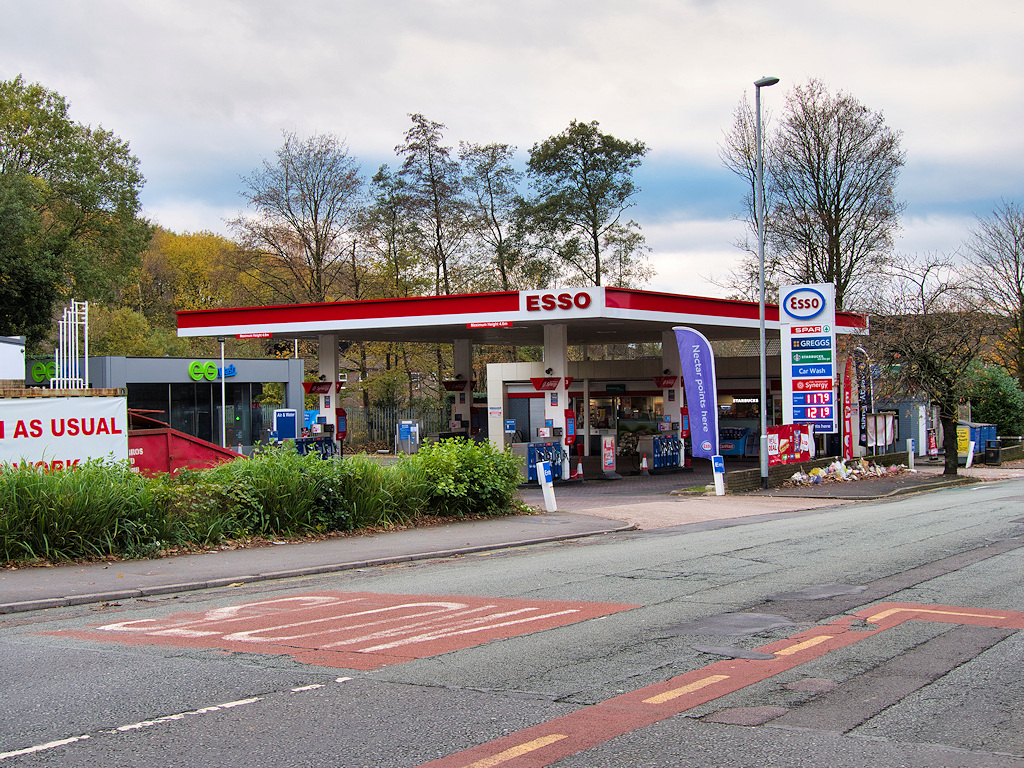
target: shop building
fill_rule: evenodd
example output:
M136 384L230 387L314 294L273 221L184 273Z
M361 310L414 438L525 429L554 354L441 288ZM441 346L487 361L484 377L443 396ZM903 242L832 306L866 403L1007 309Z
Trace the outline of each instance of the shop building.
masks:
M127 393L127 408L139 410L175 429L216 444L222 444L222 425L226 426L226 444L233 447L241 444L246 451L258 442L267 443L272 423L269 414L274 406L261 406L260 401L270 385L283 392L284 407L303 411L303 361L299 359L225 359L222 372L220 358L143 358L109 356L88 358L88 385L95 388L124 388ZM52 373L52 360L29 360L26 364L25 385L29 387L47 387Z

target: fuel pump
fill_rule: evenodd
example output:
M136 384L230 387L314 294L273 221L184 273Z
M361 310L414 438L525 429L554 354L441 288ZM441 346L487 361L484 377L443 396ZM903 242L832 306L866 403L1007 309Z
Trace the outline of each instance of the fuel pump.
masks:
M336 438L338 442L341 456L343 456L343 445L347 435L347 411L342 407L335 407L336 425Z
M571 408L564 409L565 427L564 442L566 447L562 456L562 471L561 475L563 479L568 478L571 472L570 467L570 448L574 445L576 436L576 416L575 411Z
M680 466L687 468L691 468L691 462L692 450L687 448L690 438L691 433L688 410L688 406L682 406L680 416L680 432L679 432L681 444L680 451Z

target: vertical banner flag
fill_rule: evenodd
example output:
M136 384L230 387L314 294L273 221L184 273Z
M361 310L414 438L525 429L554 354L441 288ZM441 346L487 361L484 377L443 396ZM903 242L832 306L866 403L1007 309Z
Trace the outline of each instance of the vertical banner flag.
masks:
M859 431L858 444L864 447L868 447L868 415L871 411L873 406L871 395L870 367L866 356L858 355L855 361L855 374L857 382L859 417Z
M811 425L817 434L837 432L838 423L834 389L837 376L834 285L829 283L784 286L780 288L780 330L782 350L783 406L785 424Z
M853 430L852 407L852 360L848 357L846 361L842 387L843 391L843 455L845 461L853 458Z
M695 329L677 326L674 330L679 351L683 381L689 416L693 456L710 459L718 453L718 420L717 389L713 351L707 338Z

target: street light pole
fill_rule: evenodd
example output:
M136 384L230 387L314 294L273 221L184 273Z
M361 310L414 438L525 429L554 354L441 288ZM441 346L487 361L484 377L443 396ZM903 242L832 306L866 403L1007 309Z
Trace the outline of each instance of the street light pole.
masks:
M224 346L226 341L225 337L217 337L220 344L220 353L221 363L220 370L222 410L221 415L222 447L227 448L226 421L226 395L225 370L225 351Z
M758 232L759 283L759 357L760 379L760 432L759 451L762 489L768 489L768 457L766 347L765 314L765 272L764 241L765 237L763 173L761 105L760 88L772 86L780 81L775 77L763 77L755 82L756 165L755 200L755 212Z

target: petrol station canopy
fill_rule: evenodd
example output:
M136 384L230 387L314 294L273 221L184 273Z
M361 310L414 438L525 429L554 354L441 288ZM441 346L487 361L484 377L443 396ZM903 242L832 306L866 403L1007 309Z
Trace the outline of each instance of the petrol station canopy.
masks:
M568 345L592 345L661 342L663 332L681 324L695 328L711 339L748 339L758 337L759 305L753 302L609 287L590 287L368 300L325 303L178 311L178 336L231 336L245 338L296 338L333 334L348 341L380 341L426 343L449 343L454 339L468 339L477 345L542 346L545 325L566 325ZM868 333L868 321L864 315L840 312L836 316L836 332L843 334ZM765 305L766 329L771 337L779 334L779 314L777 305Z

